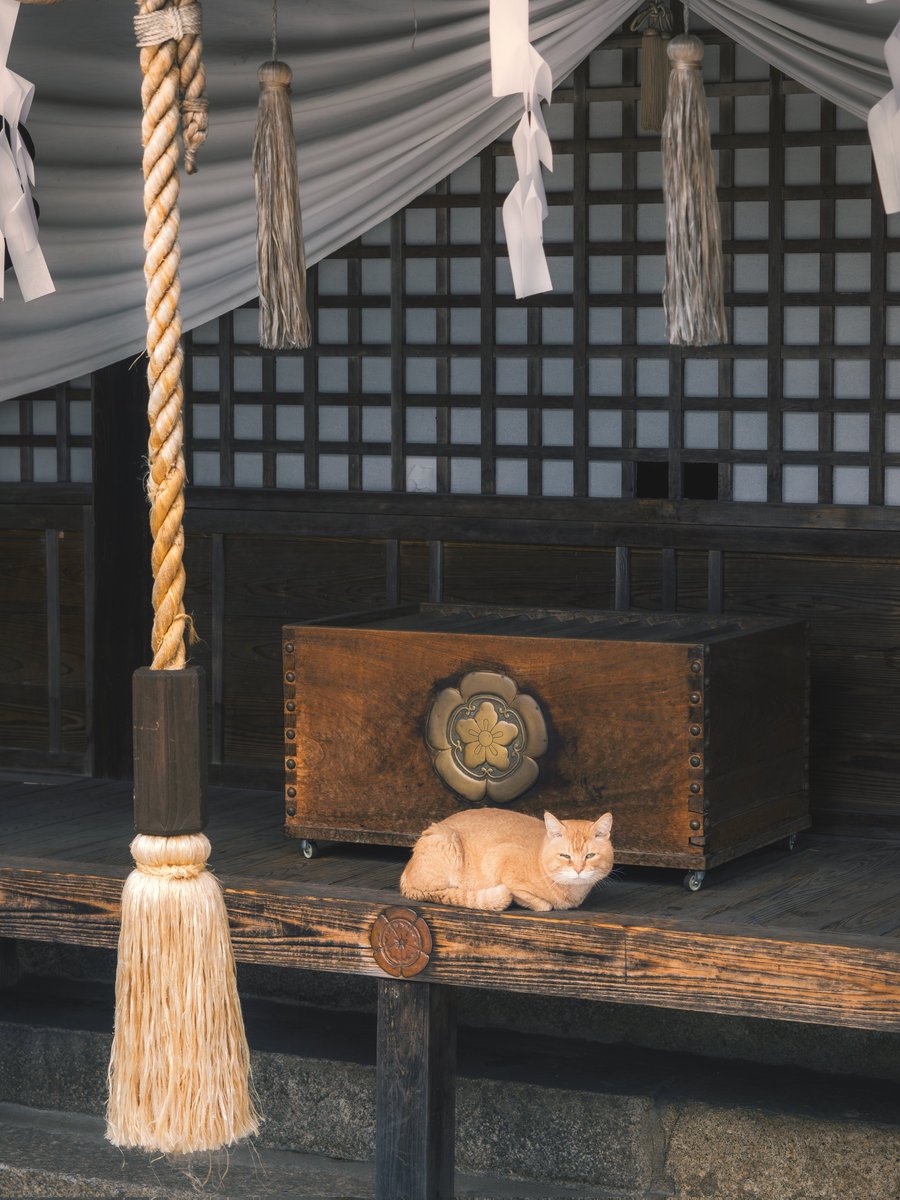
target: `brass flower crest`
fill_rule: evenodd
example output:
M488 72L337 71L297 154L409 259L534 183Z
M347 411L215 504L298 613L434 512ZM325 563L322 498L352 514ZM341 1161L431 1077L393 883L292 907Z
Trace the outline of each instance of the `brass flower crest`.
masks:
M464 676L457 687L444 688L436 698L427 717L426 739L437 773L457 794L470 801L508 802L521 794L534 783L538 774L537 758L545 752L548 742L546 726L542 712L533 697L519 692L517 684L509 677L490 671L475 671Z

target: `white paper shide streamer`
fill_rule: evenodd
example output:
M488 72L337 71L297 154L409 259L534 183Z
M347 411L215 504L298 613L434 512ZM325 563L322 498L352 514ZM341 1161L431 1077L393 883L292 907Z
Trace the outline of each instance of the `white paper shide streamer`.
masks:
M900 212L900 24L897 24L885 44L885 58L893 88L870 111L868 117L868 130L886 214Z
M512 139L518 178L503 206L503 221L516 299L553 290L543 246L542 226L548 212L541 167L553 170L552 149L541 109L541 100L551 101L552 77L548 64L529 42L528 0L490 0L490 31L492 94L496 97L522 92L525 111Z
M37 220L31 190L34 183L33 163L19 131L19 124L27 119L34 92L33 85L8 68L7 61L19 8L18 0L0 0L0 113L6 125L6 133L0 133L0 299L4 299L4 273L2 269L4 253L7 249L24 299L30 301L55 290L38 242Z

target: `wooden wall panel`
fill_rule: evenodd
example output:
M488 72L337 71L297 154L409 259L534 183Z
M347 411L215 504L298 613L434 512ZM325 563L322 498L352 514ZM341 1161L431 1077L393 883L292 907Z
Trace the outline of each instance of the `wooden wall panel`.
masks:
M0 746L5 750L25 750L51 755L63 752L83 756L86 746L84 551L83 535L75 531L61 531L52 535L59 565L58 658L54 653L52 697L47 588L47 534L42 530L7 530L0 533L0 626L4 635L0 651ZM59 744L53 744L55 728Z
M605 549L447 543L444 556L444 600L456 602L478 602L530 606L569 606L602 609L612 608L614 603L614 551Z
M400 586L399 599L402 604L428 601L429 592L428 583L429 558L427 542L400 542Z
M813 812L818 824L838 827L844 832L900 831L900 590L900 564L897 560L748 555L727 556L726 595L728 609L808 619L811 638L811 796Z
M634 550L631 556L631 575L632 607L650 610L668 610L671 606L664 602L663 563L663 550ZM675 559L676 610L708 612L708 564L707 555L702 553L679 551Z
M0 646L0 746L44 750L48 744L47 647L46 618L46 570L43 532L35 531L3 531L0 535L0 624L4 632Z
M85 753L87 736L86 721L85 622L84 537L80 532L66 531L59 537L60 585L61 717L62 721L61 738L63 751Z
M224 542L223 678L223 780L240 778L228 769L234 763L255 769L252 778L267 786L280 784L282 765L282 625L287 623L386 605L385 543L372 541L324 540L228 536Z
M385 601L385 549L382 541L323 539L298 539L262 536L245 537L230 536L225 539L226 604L229 621L244 616L268 616L283 620L285 612L297 614L292 619L310 618L383 605Z
M213 734L214 722L213 672L214 642L212 619L212 536L194 533L190 533L186 538L184 556L184 562L187 580L184 601L185 609L191 616L197 641L188 649L188 663L203 668L206 691L206 709L208 733L211 749L210 761L216 761L217 757L215 750L221 739Z

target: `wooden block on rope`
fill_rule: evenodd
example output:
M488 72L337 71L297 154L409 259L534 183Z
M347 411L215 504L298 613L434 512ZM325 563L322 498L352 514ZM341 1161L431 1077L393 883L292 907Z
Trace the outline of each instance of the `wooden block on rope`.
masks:
M134 823L137 832L158 837L201 832L207 824L207 778L208 770L205 679L201 667L193 666L178 670L137 669L133 677L134 801Z

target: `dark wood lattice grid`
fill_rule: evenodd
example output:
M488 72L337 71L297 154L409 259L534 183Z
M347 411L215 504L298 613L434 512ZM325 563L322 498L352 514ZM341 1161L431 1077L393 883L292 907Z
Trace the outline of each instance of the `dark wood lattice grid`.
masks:
M261 352L252 305L194 332L188 344L187 377L193 400L189 431L194 482L206 485L612 498L657 497L844 505L900 503L900 226L885 219L863 124L768 67L718 33L707 31L705 69L722 204L731 341L726 346L683 350L666 345L660 293L664 267L664 225L658 137L638 130L640 41L625 34L603 45L559 87L547 116L556 155L544 235L555 291L522 302L514 300L499 210L515 175L509 139L503 138L405 209L310 271L310 303L317 340L305 353Z
M11 483L90 483L92 476L92 453L91 382L89 377L82 378L20 398L0 403L0 485Z

